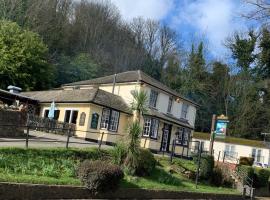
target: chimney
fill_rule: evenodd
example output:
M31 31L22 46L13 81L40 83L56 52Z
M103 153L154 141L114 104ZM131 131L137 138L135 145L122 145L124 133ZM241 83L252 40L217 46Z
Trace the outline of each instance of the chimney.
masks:
M10 85L11 86L8 86L7 90L8 89L10 93L15 93L16 94L20 93L22 89L18 87Z

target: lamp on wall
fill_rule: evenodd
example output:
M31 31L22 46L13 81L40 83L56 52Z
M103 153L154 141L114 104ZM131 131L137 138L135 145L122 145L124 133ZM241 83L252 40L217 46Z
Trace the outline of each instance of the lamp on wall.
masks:
M177 97L176 100L177 104L178 103L180 102L180 98Z

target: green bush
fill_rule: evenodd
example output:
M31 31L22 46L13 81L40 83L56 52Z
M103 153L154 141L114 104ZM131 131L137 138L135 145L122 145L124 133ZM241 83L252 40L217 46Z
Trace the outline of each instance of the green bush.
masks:
M245 177L250 177L248 178L253 179L254 177L254 168L250 166L244 165L238 165L237 167L237 171L240 172L240 176L242 177L240 177L242 180L242 182L246 182L246 181L250 182L251 181L247 178Z
M239 162L240 165L245 165L252 166L254 162L254 158L250 157L242 157L241 155Z
M206 154L202 154L201 156L200 167L200 172L199 174L200 178L205 179L209 179L212 175L214 167L214 157L210 155ZM198 157L196 157L198 156L194 157L194 161L197 162Z
M93 161L89 160L85 160L79 165L77 173L79 178L85 186L87 188L93 193L103 192L106 191L116 189L124 175L120 167L116 165L103 161L99 160Z
M254 173L255 173L254 178L254 185L257 189L257 187L262 187L267 186L269 177L270 177L270 170L261 168L255 168Z
M122 165L123 164L125 159L127 155L127 149L126 145L122 142L118 142L120 143L117 143L114 147L112 151L112 155L113 163L118 165Z
M150 174L154 169L156 165L156 161L153 154L147 149L139 149L139 153L138 164L135 171L135 174L139 176L143 176L150 175Z
M223 184L223 179L222 170L220 168L216 167L213 169L213 175L212 173L211 180L210 178L212 184L219 187Z

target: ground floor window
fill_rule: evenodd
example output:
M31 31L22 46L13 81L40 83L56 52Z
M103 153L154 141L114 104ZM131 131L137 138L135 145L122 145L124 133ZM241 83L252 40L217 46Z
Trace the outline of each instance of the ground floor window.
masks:
M235 158L237 158L237 155L235 154L237 154L235 150L235 145L230 145L226 144L225 147L226 158L227 157L228 157L232 159Z
M120 115L120 112L107 108L104 108L102 114L101 120L100 127L104 129L108 129L110 131L116 132L118 128Z
M182 145L184 146L188 146L190 138L191 132L191 130L187 128L182 127L178 127L176 133L176 144Z
M148 137L155 139L157 138L158 134L159 124L159 120L155 118L148 117L144 117L144 121L143 136Z
M252 151L251 157L253 157L255 162L263 163L261 162L263 162L262 151L261 149L257 149L253 148Z
M55 110L54 113L54 118L52 119L57 120L59 119L60 111L61 110ZM48 118L49 113L49 109L45 109L44 112L44 116L42 117L47 118Z
M78 111L79 110L65 110L65 113L64 122L69 123L77 124L75 123L77 123Z

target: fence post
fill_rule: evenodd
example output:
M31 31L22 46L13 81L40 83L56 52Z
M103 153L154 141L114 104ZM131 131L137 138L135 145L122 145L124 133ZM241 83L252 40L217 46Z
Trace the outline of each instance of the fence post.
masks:
M221 152L219 150L218 158L218 162L219 162L220 154Z
M70 136L71 131L71 127L70 129L69 127L67 137L66 148L68 148Z
M29 134L29 125L27 125L26 139L26 150L28 148Z
M102 132L101 139L99 142L99 146L98 148L100 151L101 147L103 140L104 132Z
M172 149L170 157L170 162L172 163L173 158L175 150L175 140L174 138L172 145Z
M224 163L226 155L226 152L224 151L223 159L223 163Z
M199 146L200 146L199 151L198 159L197 163L198 163L196 175L196 190L198 187L198 181L199 177L200 167L201 161L200 163L201 159L202 148L202 144L200 141Z

